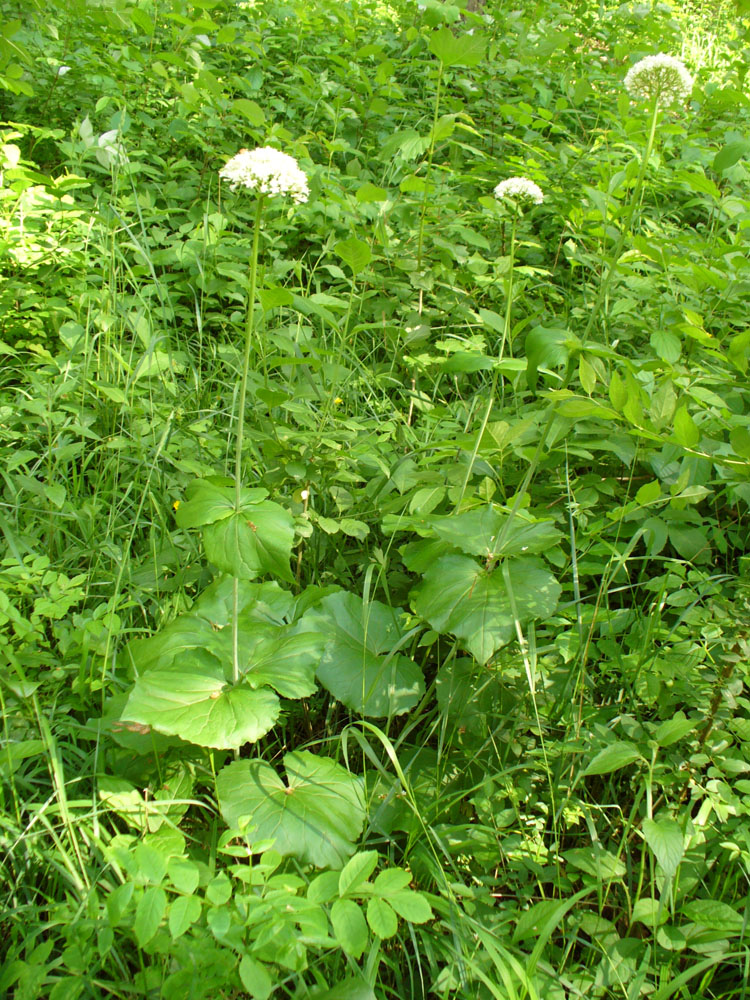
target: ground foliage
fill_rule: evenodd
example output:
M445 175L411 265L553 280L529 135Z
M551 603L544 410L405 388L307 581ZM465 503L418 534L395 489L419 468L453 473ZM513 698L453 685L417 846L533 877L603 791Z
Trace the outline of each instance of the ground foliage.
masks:
M750 503L748 27L746 5L579 2L508 3L232 0L4 0L0 5L0 353L0 708L1 994L20 1000L116 997L475 998L740 998L748 991L748 876L750 868L748 507ZM310 182L307 203L268 199L261 222L256 302L248 269L257 218L255 198L219 184L218 170L240 149L269 145L295 156ZM689 100L661 108L631 99L622 80L638 58L661 51L682 58L696 80ZM241 463L244 482L235 482L234 441L246 329L253 330ZM534 180L545 199L518 212L491 192L513 175Z

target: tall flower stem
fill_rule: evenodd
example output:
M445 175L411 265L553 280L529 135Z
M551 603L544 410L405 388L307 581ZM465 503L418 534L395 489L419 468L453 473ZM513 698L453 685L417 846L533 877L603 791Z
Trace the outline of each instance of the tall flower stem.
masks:
M257 272L259 240L264 202L264 194L259 194L257 199L252 248L249 269L249 288L246 319L244 352L238 406L236 429L235 456L235 498L236 510L240 509L242 484L242 450L248 378L255 325L255 302L257 286ZM239 579L234 576L233 583L232 648L232 677L235 684L239 681Z
M617 269L619 259L626 241L630 234L636 208L640 201L649 161L653 150L659 106L658 95L654 100L651 115L649 134L636 183L633 189L625 223L609 261L608 269L601 284L588 321L580 339L582 346L588 339ZM530 464L515 498L507 520L496 538L489 558L502 549L510 530L514 519L521 505L542 457L545 446L554 422L555 410L552 406L542 427L540 437ZM561 387L566 389L573 377L574 367L569 364Z
M506 305L503 330L497 364L493 373L488 400L462 486L460 495L453 512L459 512L474 467L483 436L488 425L494 404L500 374L499 367L504 355L506 343L512 344L511 327L514 276L516 231L518 215L517 207L513 215L510 243L510 259L508 276Z
M429 185L431 176L436 140L436 129L438 120L443 72L443 60L439 64L439 69L437 82L432 126L425 178L425 188L420 219L417 252L417 273L421 275L423 251L423 243L427 206L429 195Z
M587 341L602 305L607 295L618 266L620 257L626 241L631 234L635 213L641 201L645 179L654 144L659 108L658 98L654 98L647 144L641 163L640 169L633 190L625 221L613 251L610 257L608 267L601 284L585 329L580 339L582 346Z
M257 286L257 271L259 239L264 202L264 194L259 194L257 199L252 248L249 269L250 280L245 331L245 340L236 429L235 470L235 493L237 506L239 507L242 475L242 448L249 367L255 324L255 302Z

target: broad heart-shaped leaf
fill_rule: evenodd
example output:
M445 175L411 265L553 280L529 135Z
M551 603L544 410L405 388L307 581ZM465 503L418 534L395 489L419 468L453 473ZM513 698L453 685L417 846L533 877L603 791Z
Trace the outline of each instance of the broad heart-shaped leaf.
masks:
M223 768L217 777L217 790L222 815L230 827L238 828L243 817L250 818L249 831L253 841L274 839L274 849L283 855L293 855L318 867L341 868L351 854L364 825L365 811L361 780L330 759L304 751L286 753L283 762L289 784L284 783L273 767L261 760L238 760Z
M537 521L519 512L511 518L510 513L500 511L490 505L480 509L472 510L455 515L428 517L425 524L440 538L468 554L482 556L494 555L501 556L542 553L552 548L559 542L561 535L551 521Z
M343 591L326 597L300 621L299 627L324 634L328 639L317 671L318 680L343 704L363 715L381 717L403 713L416 704L424 690L423 678L419 666L407 656L392 652L404 634L399 622L400 609L395 610L377 601L366 603L356 595Z
M259 503L242 505L241 509L205 527L203 533L206 556L212 564L224 572L242 579L252 579L263 573L270 573L289 582L294 580L289 563L294 535L293 518L283 507L271 501L263 501Z
M270 730L278 718L280 707L277 696L268 688L253 690L248 684L227 685L224 668L217 660L215 667L187 661L182 670L168 669L151 669L139 677L124 709L123 720L149 725L158 732L179 737L202 746L223 749L236 749L246 742L254 742Z
M187 500L178 507L176 517L178 525L183 528L202 527L227 517L236 510L236 493L235 486L213 480L196 480L190 484L187 490ZM242 489L240 493L240 506L258 503L268 495L265 489Z
M338 242L334 248L335 253L350 267L354 275L363 270L370 262L372 258L372 252L368 244L356 238L352 237L351 238Z
M312 632L295 632L295 625L272 629L275 634L258 636L255 642L247 629L240 629L240 669L247 683L254 688L266 685L273 687L281 696L289 698L302 698L311 695L316 690L315 675L325 644L325 636Z
M238 584L238 611L244 620L250 619L278 624L283 624L290 617L295 601L294 596L288 591L281 588L275 580L258 584L239 579ZM223 627L231 623L234 611L234 579L230 576L222 576L207 587L192 606L191 613L207 620L214 626Z
M469 67L477 65L483 57L485 48L485 40L483 36L477 33L456 35L447 27L442 27L433 33L429 39L429 49L447 67L460 64Z
M521 625L529 620L547 618L554 612L561 590L560 586L541 560L534 557L512 559L490 572L471 558L457 555L448 555L441 558L428 570L416 591L415 610L437 631L456 635L471 654L482 664L486 663L495 651L514 637L516 615Z

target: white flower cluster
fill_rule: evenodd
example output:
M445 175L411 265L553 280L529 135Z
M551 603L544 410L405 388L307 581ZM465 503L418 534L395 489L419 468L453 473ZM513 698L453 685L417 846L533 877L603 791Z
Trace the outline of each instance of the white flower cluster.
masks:
M263 147L252 150L244 149L230 159L219 172L220 177L227 182L233 191L240 187L270 195L288 195L297 203L307 202L309 194L307 178L293 157L271 147Z
M540 205L544 199L543 193L537 184L525 177L511 177L499 183L494 190L495 197L499 200L508 199L518 203L529 201Z
M650 99L654 97L662 104L685 100L690 96L693 86L693 78L683 63L675 57L663 53L651 56L647 56L631 67L624 79L624 86L631 96Z

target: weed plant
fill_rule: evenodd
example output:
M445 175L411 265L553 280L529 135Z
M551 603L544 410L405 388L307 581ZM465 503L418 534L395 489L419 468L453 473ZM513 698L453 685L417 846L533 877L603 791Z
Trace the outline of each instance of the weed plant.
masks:
M14 999L428 1000L739 1000L749 994L750 761L748 510L750 506L748 4L659 3L360 0L139 0L0 2L0 662L0 995ZM638 74L654 55L677 73L672 92ZM264 148L269 186L247 170Z

